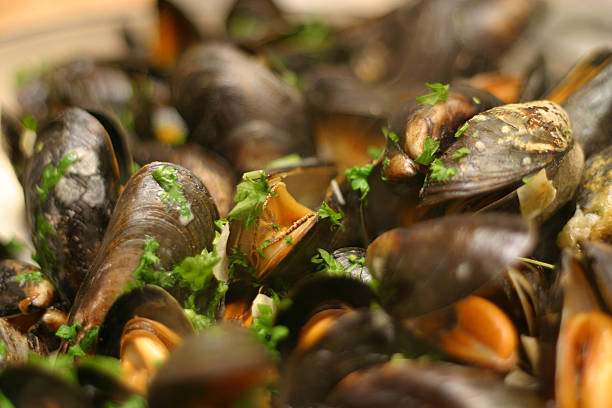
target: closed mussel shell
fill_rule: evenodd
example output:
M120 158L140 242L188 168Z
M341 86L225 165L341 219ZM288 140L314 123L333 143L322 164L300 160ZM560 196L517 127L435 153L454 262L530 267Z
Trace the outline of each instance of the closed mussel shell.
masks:
M83 327L82 334L102 323L116 296L120 295L132 278L132 273L139 265L147 239L155 239L159 245L156 254L159 258L159 267L168 270L188 256L193 256L201 252L204 247L211 250L214 236L214 222L218 217L218 212L210 195L200 180L185 168L170 163L154 162L143 167L129 179L118 201L98 252L72 308L69 323L80 322ZM169 195L167 190L173 190L178 195Z
M517 257L526 255L533 247L536 240L527 223L518 216L502 214L450 216L418 223L408 228L390 230L377 238L368 247L366 261L373 278L378 281L378 293L382 306L395 318L413 317L449 305L471 293L492 278L503 272L505 268L515 262Z
M118 166L108 134L103 127L93 116L78 108L69 108L53 116L39 132L35 147L35 152L27 164L24 177L24 188L28 226L37 252L37 259L44 273L48 276L65 299L72 301L95 254L118 196L120 188Z
M572 131L568 115L560 106L548 101L536 101L522 104L513 104L496 107L475 116L467 122L468 127L458 139L439 159L445 168L455 168L455 174L445 178L434 177L431 173L421 191L422 204L433 204L452 199L469 197L501 190L514 189L522 184L522 178L534 174L541 169L554 166L573 146ZM458 154L459 149L469 148L469 154Z

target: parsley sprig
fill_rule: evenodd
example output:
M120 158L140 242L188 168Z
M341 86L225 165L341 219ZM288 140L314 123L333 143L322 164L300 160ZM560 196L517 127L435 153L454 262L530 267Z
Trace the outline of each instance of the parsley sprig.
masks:
M360 198L361 201L365 200L366 197L370 190L369 184L367 180L374 168L374 164L372 163L363 166L356 166L345 170L345 175L347 176L347 180L351 183L352 190L359 190L362 194Z
M28 283L37 283L41 282L44 278L44 274L39 271L29 271L13 276L12 280L22 285Z
M277 349L278 342L288 336L289 330L286 326L278 325L274 325L276 314L271 305L265 304L258 304L257 308L260 316L254 317L253 322L250 328L254 333L258 339L266 348L271 356L278 361L280 359L280 355ZM275 294L273 292L273 298L277 311L281 304L280 298Z
M420 96L414 99L419 103L425 105L434 105L439 102L442 102L447 100L449 96L448 89L449 91L450 84L445 85L440 83L426 83L426 85L432 93Z
M229 220L239 220L243 222L246 228L254 226L257 220L263 212L263 205L269 194L279 196L269 188L269 184L263 171L260 170L243 174L243 182L238 184L234 200L236 204L228 214Z
M344 232L345 228L341 221L345 215L343 213L340 209L339 212L334 211L326 202L323 202L317 214L319 218L324 219L329 218L332 224L331 227L332 231L334 226L339 226Z
M400 142L399 141L399 138L397 134L391 131L385 126L383 126L381 130L385 139L388 139L396 143Z
M430 175L431 180L440 182L447 181L453 176L456 175L456 167L445 167L444 163L439 159L435 159L430 167L431 172Z
M311 262L318 265L317 270L319 273L329 275L336 275L343 276L347 274L346 270L341 263L336 260L331 254L322 248L318 248L317 251L318 253L311 258Z
M465 131L469 127L469 123L467 122L459 128L455 134L455 138L459 138Z
M87 331L80 342L69 347L67 354L71 357L79 356L80 357L85 356L87 352L96 341L98 333L98 327L95 327ZM82 325L78 322L76 322L72 325L61 325L56 332L56 336L65 340L71 343L75 342L78 332L82 329Z
M439 148L441 142L435 141L431 136L427 136L424 142L424 147L422 153L415 160L415 162L426 166L430 165L435 158L435 154Z
M471 151L469 148L465 147L460 147L453 155L452 153L452 158L457 159L459 159L471 153Z

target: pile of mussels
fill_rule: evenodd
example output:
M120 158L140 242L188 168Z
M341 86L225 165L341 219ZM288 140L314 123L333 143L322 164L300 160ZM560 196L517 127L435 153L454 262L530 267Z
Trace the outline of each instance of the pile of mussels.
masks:
M0 268L0 405L10 407L388 407L409 406L438 407L612 407L612 110L612 49L603 49L581 58L560 82L551 85L544 60L538 58L522 76L498 74L498 59L541 12L541 3L528 0L437 0L410 2L384 16L339 29L319 22L294 23L272 1L239 1L229 10L223 35L207 37L172 4L160 0L158 36L145 45L131 40L129 55L109 62L80 58L52 68L21 84L19 115L2 114L2 144L24 189L27 221L37 264L10 259L11 246L4 246Z

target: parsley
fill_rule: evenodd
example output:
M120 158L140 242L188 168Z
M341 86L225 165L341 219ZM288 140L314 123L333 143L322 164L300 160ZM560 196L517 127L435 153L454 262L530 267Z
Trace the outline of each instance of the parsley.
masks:
M334 211L326 202L323 202L317 214L321 219L329 218L332 224L331 227L332 231L334 226L338 226L344 231L345 227L340 221L342 220L344 215L341 210L338 212Z
M351 264L346 270L347 273L351 272L354 269L358 266L364 266L365 264L365 257L357 258L357 256L355 255L351 255L347 258Z
M0 407L5 408L15 408L15 405L3 394L1 390L0 391Z
M264 165L264 169L278 168L291 167L299 165L302 160L300 155L296 153L293 153L273 160Z
M42 182L40 186L36 185L34 186L40 202L43 203L48 199L50 189L58 183L70 166L78 160L78 156L76 152L70 152L63 157L56 168L51 162L43 169L42 176Z
M479 134L479 130L476 130L472 135L473 138L477 138Z
M457 138L461 136L469 126L469 123L467 122L462 126L461 126L455 134L455 138Z
M7 348L5 342L1 340L0 341L0 356L6 356L7 352Z
M280 226L277 224L272 224L271 227L276 231L280 231Z
M248 259L247 255L240 251L239 246L234 246L231 251L229 258L228 275L231 277L236 276L238 270L242 268L246 269L253 277L256 273L253 267L250 263Z
M441 142L435 141L431 136L427 136L424 142L424 146L423 151L415 160L415 162L426 166L430 165L434 159L434 155L439 148Z
M280 325L276 326L274 325L275 313L270 305L262 304L258 304L259 316L253 319L253 322L250 328L254 333L260 342L265 345L270 355L277 360L280 360L280 355L276 348L278 342L288 336L289 332L288 328Z
M475 104L480 105L481 103L480 99L475 96L474 97L473 95L472 100Z
M573 133L574 132L570 129L565 130L563 131L563 135L567 136Z
M106 401L104 408L146 408L148 405L145 398L137 394L132 394L125 402L118 404Z
M159 270L155 269L155 265L159 264L160 260L155 254L160 245L155 238L146 236L145 240L144 247L140 262L137 268L132 273L132 280L126 285L125 292L129 291L137 287L147 284L154 284L166 288L170 288L176 285L178 280L177 274L160 269Z
M388 158L384 160L384 165L388 167L389 165L390 167L390 158L389 160Z
M361 167L359 165L345 170L345 174L347 177L347 179L351 184L352 189L361 191L362 194L360 198L363 201L366 197L370 189L367 178L369 177L375 165L371 163Z
M188 202L183 193L183 188L177 180L178 179L177 175L178 171L175 167L167 165L162 165L152 172L153 177L162 188L163 190L158 193L158 196L164 203L177 204L179 207L180 220L183 225L187 225L194 217L191 211L191 203Z
M265 258L263 251L266 248L271 244L271 242L270 240L266 240L258 247L257 251L262 258Z
M69 341L70 342L74 342L76 338L77 333L82 329L82 325L78 322L76 322L71 326L69 326L64 324L59 327L55 334L58 337Z
M222 281L218 281L214 294L207 306L205 310L200 313L200 309L195 304L195 294L190 295L185 303L185 309L184 310L187 316L190 320L196 331L200 331L213 325L216 323L216 319L215 315L218 307L228 289L228 285Z
M524 177L522 178L522 182L525 184L527 184L531 182L533 180L534 176L530 177Z
M79 361L79 366L91 368L91 369L107 374L110 378L121 379L122 375L122 371L121 364L119 360L115 358L101 355L94 355L90 356L86 356Z
M431 171L430 176L432 180L441 182L449 180L452 176L456 175L456 168L452 167L446 168L443 162L439 159L435 159L430 167Z
M450 84L444 85L440 83L435 83L431 84L426 82L426 85L432 93L417 97L415 100L419 103L425 105L435 105L436 103L446 101L449 95L448 91Z
M471 153L471 151L469 148L465 147L462 147L456 151L452 156L452 158L457 159L459 159Z
M23 127L34 132L37 132L37 120L34 116L30 115L25 116L21 118L21 123Z
M12 280L19 283L21 285L25 283L38 283L42 281L44 277L43 273L39 271L31 271L16 275L12 277Z
M396 133L393 132L388 129L387 127L383 126L382 128L382 132L385 138L397 143L399 142L399 138Z
M263 205L269 194L279 196L270 189L264 171L260 170L256 172L245 173L243 176L244 181L238 184L236 194L234 198L236 204L228 214L229 220L241 220L246 228L254 225L263 212Z
M214 249L211 253L207 249L203 249L201 253L192 257L186 257L179 265L175 266L174 271L176 273L182 277L188 285L192 292L204 289L210 281L214 278L213 273L213 268L221 259Z
M328 252L325 249L317 248L318 253L311 258L311 262L318 265L318 272L323 274L330 275L338 275L342 276L347 274L347 272L343 266Z
M17 258L25 246L25 244L16 239L12 238L8 243L4 244L0 244L0 253L4 252L6 258Z
M383 148L385 147L368 146L367 151L367 152L373 160L374 159L378 159L383 153L385 149Z
M294 241L292 237L290 236L285 236L284 238L285 242L289 245L293 245L294 243Z
M87 332L79 343L70 347L67 354L70 356L78 356L80 357L85 356L86 353L96 341L98 333L98 327L94 327Z

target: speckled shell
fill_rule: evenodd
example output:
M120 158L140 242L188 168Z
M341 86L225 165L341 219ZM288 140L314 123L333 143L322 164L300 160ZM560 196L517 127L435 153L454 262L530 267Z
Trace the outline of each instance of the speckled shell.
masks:
M205 248L212 250L212 243L214 236L214 222L219 216L212 198L200 180L187 169L171 163L153 162L143 167L130 178L119 198L98 252L78 293L70 313L69 324L79 321L83 328L80 335L101 324L117 296L122 294L134 271L140 263L146 238L150 237L156 239L159 244L156 254L159 258L161 267L168 270L188 256L194 256ZM181 221L179 209L164 202L159 196L163 189L153 176L152 172L163 165L172 166L177 169L177 181L182 187L184 196L191 205L192 219L186 223Z
M573 145L572 131L569 116L559 105L549 101L535 101L526 103L505 105L491 109L475 116L467 122L469 126L462 135L440 158L445 167L456 167L456 174L446 181L436 181L429 177L421 192L423 204L433 204L455 198L466 197L519 185L523 177L531 175L543 168L556 164ZM462 147L470 149L471 153L460 158L451 157Z
M65 299L72 301L94 257L119 194L120 185L118 167L109 136L101 124L92 115L78 108L69 108L54 115L38 133L34 154L28 162L24 175L24 190L28 225L42 270L51 280ZM76 154L77 160L67 168L64 174L55 185L49 188L48 198L43 201L39 192L45 170L51 166L57 168L63 158L70 154Z

